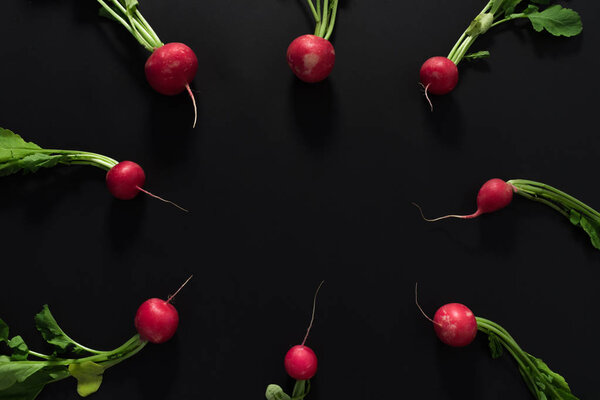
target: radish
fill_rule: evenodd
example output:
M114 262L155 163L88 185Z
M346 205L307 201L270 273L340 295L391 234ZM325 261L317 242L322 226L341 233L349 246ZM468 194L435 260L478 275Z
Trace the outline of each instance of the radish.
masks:
M181 286L177 291L166 300L155 298L147 299L138 309L134 321L135 326L142 340L145 340L157 344L164 343L173 337L177 329L179 321L179 316L177 311L171 303L172 300L189 281L192 277L191 275Z
M187 210L172 202L155 195L143 188L145 181L145 173L139 165L130 161L117 162L116 160L100 154L82 151L48 149L44 149L33 143L24 141L20 136L9 130L0 128L0 176L10 175L19 171L30 172L35 172L39 169L53 167L59 164L68 165L88 165L97 167L107 171L106 182L109 191L116 199L127 200L133 199L140 191L152 197L175 206L183 211Z
M313 325L316 307L317 296L324 282L322 281L315 292L313 300L313 304L311 317L308 329L301 344L293 346L286 354L284 358L284 367L289 376L296 380L296 382L292 393L291 398L301 400L310 392L310 380L316 375L318 363L317 357L313 350L305 345L308 336ZM279 400L284 399L289 400L290 398L279 385L271 384L267 387L265 395L268 400Z
M310 9L315 20L316 26L314 34L308 34L300 36L292 41L287 50L287 61L290 68L295 75L301 80L308 83L313 83L322 81L330 75L335 63L335 51L333 46L329 40L332 34L336 19L339 0L331 0L330 4L328 0L323 0L323 4L321 8L321 1L317 0L316 9L312 0L307 0Z
M419 210L423 219L429 222L434 222L449 218L472 219L487 213L495 212L509 205L515 193L527 199L545 204L556 210L570 220L573 225L581 227L589 236L592 244L596 249L600 249L600 213L577 199L551 186L539 182L520 179L513 179L506 182L500 179L490 179L481 187L477 196L477 209L474 213L465 215L448 215L431 219L425 217L420 206L412 202Z
M71 377L77 379L77 391L80 396L85 397L98 391L103 381L103 375L106 370L122 362L140 352L149 342L162 343L170 338L176 331L178 319L177 312L170 302L192 277L190 276L186 281L166 302L158 299L151 299L143 303L136 314L135 323L138 333L116 349L107 351L91 349L76 342L65 334L54 318L46 304L35 317L36 327L44 339L54 350L50 355L30 350L21 336L9 337L9 326L0 319L0 343L4 343L3 347L11 351L9 356L0 355L0 399L27 400L34 400L46 385Z
M190 87L198 69L198 60L191 48L184 44L175 42L163 44L155 32L137 9L138 1L122 0L97 0L101 7L100 14L116 21L123 25L136 39L142 46L152 53L145 63L145 74L148 82L154 90L164 95L172 96L187 91L192 101L194 112L193 128L197 122L197 107L195 97Z
M511 20L525 18L529 20L536 31L540 32L544 29L553 35L569 37L580 34L582 30L581 20L577 12L563 7L557 4L548 7L540 12L540 5L548 5L549 1L531 0L506 1L490 0L479 15L474 19L453 47L447 57L440 56L429 58L422 66L420 72L420 82L425 90L425 96L433 112L433 106L428 94L443 95L451 92L458 83L458 65L463 59L474 60L489 57L489 51L480 51L473 53L468 53L469 49L478 37L487 32L490 28Z
M489 320L475 316L471 310L463 304L455 303L446 304L439 308L431 320L418 303L417 286L415 284L415 302L419 310L427 319L433 323L436 335L443 343L453 347L463 347L469 345L475 338L478 331L488 336L489 346L493 359L499 358L505 350L512 355L527 386L535 398L539 400L579 400L572 393L564 378L550 369L542 360L531 355L522 350L510 334L499 325Z

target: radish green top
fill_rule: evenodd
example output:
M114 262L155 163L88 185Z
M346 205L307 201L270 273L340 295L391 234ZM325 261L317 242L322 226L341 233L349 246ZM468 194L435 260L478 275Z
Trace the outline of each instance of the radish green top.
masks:
M35 172L41 168L49 168L61 164L73 165L77 164L82 165L91 165L105 170L109 170L117 164L117 161L106 156L90 152L70 150L44 149L34 143L25 141L17 134L7 129L0 128L0 176L10 175L20 171L29 172Z
M522 350L510 334L503 328L499 325L487 319L476 317L478 330L488 335L490 349L493 358L500 358L505 350L514 358L518 365L521 374L528 388L537 400L578 400L578 398L572 394L569 386L562 376L552 371L544 361L529 354Z
M54 348L54 352L49 355L40 353L30 350L20 335L10 338L8 325L0 319L0 343L5 342L12 354L0 356L0 399L21 400L34 400L43 389L45 385L71 377L77 380L77 391L80 396L84 397L96 392L100 388L105 370L134 355L144 348L147 342L141 340L137 334L121 346L111 351L104 351L91 349L76 342L64 333L52 315L47 305L44 305L42 311L35 316L35 323L44 340ZM72 353L81 357L71 357Z
M458 65L463 58L470 59L486 58L490 55L489 51L483 51L467 54L471 46L477 38L493 27L508 21L516 19L528 19L531 23L533 28L538 32L545 30L555 36L562 36L569 37L579 35L582 31L582 24L579 14L571 9L565 8L557 4L550 6L551 0L490 0L481 12L471 23L451 50L447 58ZM548 6L541 11L539 7Z
M339 0L316 0L314 4L312 0L307 0L310 9L314 18L316 25L314 35L329 40L333 32L335 24L337 13Z
M164 45L149 24L137 9L138 4L138 0L97 0L102 7L100 10L100 15L114 20L118 22L126 28L136 39L141 45L151 52Z
M595 248L600 250L600 213L586 204L566 193L546 184L529 180L519 179L514 179L507 182L515 188L515 193L529 199L549 206L568 218L573 225L581 227L589 236L592 244Z
M273 384L268 385L266 391L265 396L267 400L302 400L309 394L310 390L310 380L297 380L294 386L293 391L291 396L285 393L279 385Z

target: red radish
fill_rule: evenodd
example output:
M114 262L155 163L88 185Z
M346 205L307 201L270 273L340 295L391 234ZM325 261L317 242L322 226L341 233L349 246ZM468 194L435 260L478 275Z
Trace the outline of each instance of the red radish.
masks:
M427 92L437 95L443 95L452 91L458 83L458 69L455 63L445 57L438 56L430 58L424 62L420 70L420 79L421 83L425 88Z
M512 200L513 194L516 190L513 185L500 179L495 178L489 180L483 184L478 193L477 198L477 209L475 213L468 215L449 215L432 219L425 218L420 207L417 204L413 203L421 212L422 218L429 222L433 222L449 218L472 219L486 213L490 213L501 209L509 205Z
M471 343L477 335L477 322L473 313L470 309L463 305L458 303L451 303L443 306L438 309L433 318L434 324L434 329L439 339L446 344L455 347L463 347Z
M289 46L287 52L287 57L288 65L296 76L301 80L305 82L312 83L319 82L327 78L333 69L335 62L335 51L333 46L330 41L318 36L308 34L296 38Z
M106 181L108 189L112 195L118 199L125 200L129 200L135 198L145 182L145 174L142 168L136 163L129 161L122 161L113 167L107 172Z
M138 309L134 321L135 326L142 340L157 344L165 342L172 338L176 331L178 326L179 320L178 312L170 302L189 281L192 277L191 275L181 286L177 291L166 300L155 298L147 299Z
M295 345L287 353L284 360L284 364L286 371L293 379L300 380L307 380L312 378L316 374L318 361L316 355L312 349L304 345Z

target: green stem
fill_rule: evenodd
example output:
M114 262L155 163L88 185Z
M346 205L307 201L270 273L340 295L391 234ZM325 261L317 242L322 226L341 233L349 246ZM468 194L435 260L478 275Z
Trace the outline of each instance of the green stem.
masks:
M119 162L106 156L100 154L82 151L52 149L51 149L41 149L36 152L47 154L56 155L64 155L68 158L60 163L68 165L70 164L87 165L98 167L105 170L109 170ZM88 349L93 353L92 349Z
M518 13L520 14L513 14L501 20L499 20L495 22L490 26L493 27L505 22L516 19L521 18L527 18L527 15L523 13Z
M468 32L468 27L460 37L451 50L447 57L457 65L459 64L462 59L477 37L478 35L474 36L470 36L467 32ZM489 11L493 4L494 0L490 0L484 8L477 16L484 14ZM467 44L464 43L467 42Z
M334 0L334 4L332 14L330 20L329 26L326 34L324 38L327 40L329 40L333 32L337 15L339 0Z
M323 0L322 25L321 23L321 25L319 33L317 36L324 37L325 34L327 29L328 21L329 4L328 0Z
M312 0L307 0L307 2L312 13L316 23L318 23L320 22L320 18L319 14L315 8L314 4L313 4Z
M160 46L164 45L156 33L140 12L136 8L135 14L136 16L139 20L146 28L148 32L154 39L157 44L160 44Z

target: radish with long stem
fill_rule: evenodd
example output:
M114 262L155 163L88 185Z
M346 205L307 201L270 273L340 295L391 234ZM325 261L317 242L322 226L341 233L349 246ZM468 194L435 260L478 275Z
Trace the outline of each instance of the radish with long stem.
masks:
M438 309L433 318L429 318L418 303L417 286L415 284L415 302L420 311L434 326L434 330L438 338L444 343L453 347L463 347L469 345L475 338L478 332L487 335L492 358L500 358L506 350L513 357L526 384L533 396L538 400L579 400L571 392L570 387L562 376L552 371L542 360L523 351L514 339L506 330L496 323L484 318L475 316L469 308L459 303L451 303L444 305Z
M120 363L140 352L149 342L162 343L171 338L177 329L178 313L170 303L174 296L170 296L167 302L168 308L149 308L144 306L155 298L142 303L136 315L135 324L138 333L116 349L107 351L97 350L81 345L66 335L54 318L47 305L43 306L42 311L35 316L36 327L44 339L55 350L51 355L30 350L21 336L9 337L9 326L0 319L0 343L5 343L12 354L0 356L0 399L21 400L34 400L46 385L72 377L77 380L77 391L80 396L85 397L98 391L102 383L104 371ZM189 281L190 277L180 288L180 289ZM142 318L144 323L138 324Z
M469 53L470 48L478 37L484 34L491 28L506 22L518 19L527 19L531 22L533 29L539 32L545 30L555 36L571 37L580 34L582 30L582 22L577 12L563 7L557 4L549 6L550 0L489 0L485 7L471 23L452 48L447 57L438 56L430 58L424 62L420 70L420 82L424 89L426 98L433 111L433 106L428 94L443 95L451 92L457 86L459 75L457 66L463 59L474 60L489 57L490 53L486 50ZM544 10L539 9L543 5L548 6Z
M547 205L569 219L572 224L582 228L589 236L592 244L595 248L600 249L600 213L591 207L570 195L551 186L535 181L520 179L505 181L495 178L484 183L477 194L477 209L473 214L459 215L447 215L431 219L425 217L420 206L413 203L419 210L423 219L429 222L435 222L445 219L455 218L460 219L472 219L487 213L495 212L507 206L511 203L514 193L527 199Z
M194 117L193 128L197 122L197 106L195 97L191 89L190 85L196 74L198 67L198 60L191 48L184 44L176 42L164 44L137 8L139 0L97 0L101 7L100 14L117 22L124 26L145 49L152 53L145 63L145 73L147 81L154 90L164 95L172 96L187 91L192 101L194 110Z
M320 82L329 76L334 66L336 53L333 46L329 40L332 36L337 14L339 0L321 0L316 0L316 4L311 0L307 0L308 5L316 24L314 34L307 34L299 37L292 41L287 50L287 61L289 66L292 71L300 80L310 83Z
M311 348L305 345L313 325L315 315L317 296L324 282L323 280L315 291L310 322L303 340L301 344L293 346L286 354L284 360L284 367L289 376L296 380L295 385L293 389L292 396L287 395L279 385L273 384L268 385L265 395L268 400L302 400L310 392L310 379L313 378L317 371L318 361L317 356Z
M31 142L26 142L17 134L7 129L0 128L0 177L16 173L20 171L33 173L42 168L49 168L59 165L84 165L93 166L107 171L106 182L109 192L116 198L122 200L131 200L141 192L167 203L187 212L187 210L172 202L156 195L144 189L145 173L139 165L130 161L119 162L109 157L100 154L83 151L73 150L45 149Z

